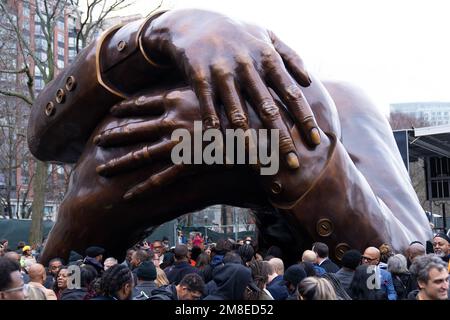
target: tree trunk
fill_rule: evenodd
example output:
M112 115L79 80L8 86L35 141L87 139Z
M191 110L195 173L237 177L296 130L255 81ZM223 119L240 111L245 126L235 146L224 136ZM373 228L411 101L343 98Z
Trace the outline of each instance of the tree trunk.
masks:
M33 179L33 191L32 214L32 219L30 231L29 244L38 244L42 242L43 230L43 220L45 197L45 189L47 174L47 163L36 160L36 164L35 173Z

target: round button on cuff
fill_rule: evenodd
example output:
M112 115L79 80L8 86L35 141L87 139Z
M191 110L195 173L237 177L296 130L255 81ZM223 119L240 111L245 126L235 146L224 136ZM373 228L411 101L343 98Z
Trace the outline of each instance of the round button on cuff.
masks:
M48 116L52 116L55 112L56 111L53 102L50 102L46 105L45 110L45 114Z
M351 247L346 243L340 243L336 246L335 251L335 255L337 260L341 261L343 256L346 251L350 250Z
M75 89L76 85L76 81L74 76L69 76L66 81L65 88L69 91L73 91Z
M58 89L56 93L56 95L55 99L57 103L61 104L65 102L65 93L63 89Z
M274 181L271 186L271 190L273 194L280 194L282 190L282 186L280 182L276 181Z
M319 220L316 225L316 230L319 235L323 237L327 237L331 235L334 229L333 222L332 224L331 220L325 218Z
M118 42L117 47L118 51L120 52L124 50L127 46L127 43L124 41L122 40Z

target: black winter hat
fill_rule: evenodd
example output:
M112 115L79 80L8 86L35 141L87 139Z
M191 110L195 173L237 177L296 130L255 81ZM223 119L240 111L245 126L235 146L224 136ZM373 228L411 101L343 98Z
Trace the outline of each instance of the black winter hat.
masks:
M347 250L342 257L342 261L341 262L343 267L345 267L354 270L356 269L359 264L360 266L361 260L361 253L357 250Z
M103 248L96 246L91 246L86 249L85 254L88 257L94 258L105 253L105 251Z
M137 278L146 281L151 281L155 280L157 276L157 272L154 264L150 261L145 261L138 267L137 272Z
M296 264L291 266L285 271L285 272L283 277L285 281L287 281L296 286L305 278L307 277L306 273L302 266Z

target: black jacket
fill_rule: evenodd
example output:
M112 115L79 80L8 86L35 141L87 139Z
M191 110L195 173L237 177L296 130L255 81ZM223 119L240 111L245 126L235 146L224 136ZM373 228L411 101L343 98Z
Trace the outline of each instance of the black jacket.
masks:
M217 289L212 293L206 296L204 300L243 300L245 290L247 286L251 282L252 278L250 269L242 265L238 264L229 263L215 268L213 274L213 279L217 286Z
M89 291L85 288L81 288L79 289L65 289L62 293L60 299L61 300L84 300L84 299Z
M177 285L182 280L184 276L191 273L195 273L198 274L199 270L194 267L191 266L188 262L184 261L179 261L181 262L176 262L173 266L173 268L167 273L167 277L170 283L176 284Z
M161 287L152 291L152 296L148 299L151 300L178 300L178 298L176 290L176 285L172 284L169 285Z
M320 264L320 268L321 267L325 269L327 273L336 273L339 269L339 267L332 261L328 258L327 258Z

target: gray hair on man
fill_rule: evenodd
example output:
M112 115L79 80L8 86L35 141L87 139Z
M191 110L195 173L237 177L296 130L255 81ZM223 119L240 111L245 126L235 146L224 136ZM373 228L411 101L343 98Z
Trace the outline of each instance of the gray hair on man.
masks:
M427 283L429 279L429 273L432 268L437 269L440 273L443 269L447 270L447 266L445 262L438 256L434 254L426 254L428 255L420 256L415 258L413 263L410 268L410 272L415 275L418 281L422 281Z

